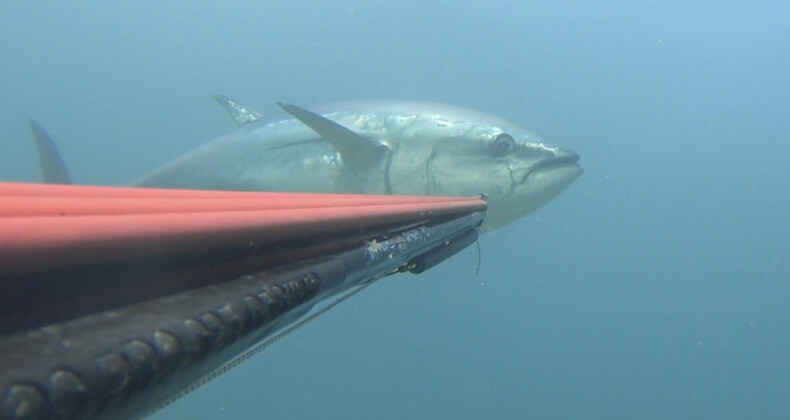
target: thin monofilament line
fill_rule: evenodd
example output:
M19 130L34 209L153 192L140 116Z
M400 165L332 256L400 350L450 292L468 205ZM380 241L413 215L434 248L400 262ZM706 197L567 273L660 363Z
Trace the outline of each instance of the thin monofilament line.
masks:
M477 264L475 274L476 278L479 274L479 273L481 266L481 248L479 240L476 240L475 242L477 250Z

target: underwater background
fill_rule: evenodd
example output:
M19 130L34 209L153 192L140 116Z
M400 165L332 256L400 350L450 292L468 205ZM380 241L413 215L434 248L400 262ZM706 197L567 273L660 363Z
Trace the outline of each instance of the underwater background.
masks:
M481 237L479 275L475 246L424 275L388 277L279 342L255 358L156 414L153 418L382 419L701 419L790 419L790 24L790 5L776 1L227 1L5 1L0 4L0 180L38 181L38 166L26 119L34 118L51 132L77 183L122 185L174 157L235 128L233 121L210 98L220 92L268 115L279 115L275 100L307 106L344 100L379 98L412 99L451 103L505 117L580 155L585 172L565 193L531 216Z

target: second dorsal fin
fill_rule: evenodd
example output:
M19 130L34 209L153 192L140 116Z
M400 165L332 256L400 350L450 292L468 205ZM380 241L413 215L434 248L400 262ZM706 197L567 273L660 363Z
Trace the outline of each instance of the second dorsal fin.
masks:
M242 105L231 99L222 95L216 94L213 97L231 116L240 127L260 119L261 114L246 106Z

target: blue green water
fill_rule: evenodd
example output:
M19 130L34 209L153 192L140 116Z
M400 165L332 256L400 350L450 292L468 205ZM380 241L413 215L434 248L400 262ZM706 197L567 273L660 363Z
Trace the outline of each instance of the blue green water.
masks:
M220 92L272 115L277 100L306 105L352 99L393 98L439 101L470 107L508 118L581 155L586 171L563 195L530 217L481 238L481 270L477 277L475 248L421 276L395 276L382 281L277 344L259 356L156 415L156 419L192 418L563 419L695 419L790 418L790 96L790 6L771 1L505 2L400 1L182 2L5 1L0 6L0 180L38 180L37 166L25 119L35 117L56 138L77 182L121 185L179 154L235 127L209 96Z

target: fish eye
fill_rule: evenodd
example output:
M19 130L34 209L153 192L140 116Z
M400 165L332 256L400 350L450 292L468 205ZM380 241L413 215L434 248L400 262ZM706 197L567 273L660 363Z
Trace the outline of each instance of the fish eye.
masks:
M512 136L506 133L499 133L494 139L491 143L491 154L494 156L499 157L507 155L515 146L515 141Z

